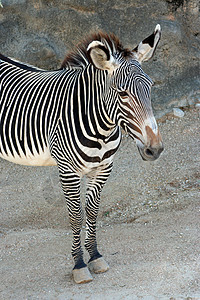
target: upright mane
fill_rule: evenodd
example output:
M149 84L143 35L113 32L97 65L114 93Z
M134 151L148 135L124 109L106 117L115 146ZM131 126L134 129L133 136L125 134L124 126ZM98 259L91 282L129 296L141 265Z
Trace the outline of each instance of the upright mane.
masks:
M107 34L103 32L99 31L101 32L90 34L86 39L82 41L77 45L76 49L72 50L65 58L61 65L61 68L74 67L83 67L87 66L90 62L87 52L88 45L93 41L99 41L109 45L110 49L111 49L113 54L117 52L123 56L125 58L129 58L132 54L130 49L124 48L117 36L113 34Z

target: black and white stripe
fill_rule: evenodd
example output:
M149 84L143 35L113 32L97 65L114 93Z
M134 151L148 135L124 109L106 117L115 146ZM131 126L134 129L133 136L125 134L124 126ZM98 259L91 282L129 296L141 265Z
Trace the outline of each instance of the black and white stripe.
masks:
M101 191L112 169L113 157L119 146L121 139L120 125L141 143L145 144L144 131L146 125L153 124L156 131L156 123L152 113L150 98L150 89L152 82L144 72L130 50L124 49L115 37L100 34L93 37L75 52L66 58L61 69L54 71L47 71L36 68L5 57L0 55L0 157L19 164L36 165L58 165L62 187L67 201L71 226L74 236L72 248L72 254L75 260L75 268L85 267L80 241L80 235L83 217L80 200L80 179L85 174L89 177L86 199L86 219L87 232L85 245L90 254L92 260L101 257L97 249L96 236L96 219L98 211ZM98 67L98 55L102 56L100 67ZM102 61L105 57L105 70L102 66Z

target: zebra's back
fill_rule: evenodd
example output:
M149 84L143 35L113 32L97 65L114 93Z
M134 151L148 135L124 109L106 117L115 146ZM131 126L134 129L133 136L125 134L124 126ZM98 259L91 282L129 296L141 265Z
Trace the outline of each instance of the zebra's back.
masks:
M55 130L56 124L59 114L59 110L64 91L60 88L60 93L57 92L59 86L63 85L66 76L62 76L63 70L53 71L45 71L29 66L23 64L4 57L0 57L0 143L0 157L18 164L31 165L55 165L56 163L50 154L49 143L48 139L52 131Z

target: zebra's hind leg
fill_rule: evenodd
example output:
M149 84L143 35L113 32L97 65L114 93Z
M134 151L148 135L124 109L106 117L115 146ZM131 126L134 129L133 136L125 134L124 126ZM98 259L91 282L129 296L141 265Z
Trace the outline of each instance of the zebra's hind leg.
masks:
M105 272L109 269L108 265L101 255L97 249L96 234L96 221L98 213L100 201L100 197L101 191L112 170L112 164L108 166L100 169L98 169L94 172L89 175L90 179L88 183L86 198L86 233L85 246L89 253L90 257L89 263L88 265L91 271L95 273L100 273Z
M69 214L70 223L73 233L72 255L75 261L75 265L72 272L73 278L76 283L84 283L89 282L93 279L87 266L84 262L83 257L83 252L81 246L81 240L80 238L83 219L83 215L80 198L80 177L76 174L70 171L71 170L64 171L60 168L60 179L67 203Z

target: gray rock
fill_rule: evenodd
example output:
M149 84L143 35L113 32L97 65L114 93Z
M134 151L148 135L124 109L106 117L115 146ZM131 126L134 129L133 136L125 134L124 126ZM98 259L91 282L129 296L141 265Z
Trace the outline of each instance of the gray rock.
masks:
M152 90L152 102L156 115L170 110L174 107L197 103L196 95L200 85L200 46L199 33L200 29L199 0L182 1L170 0L129 1L121 0L102 1L80 0L59 1L11 0L7 1L2 0L3 8L0 9L0 52L6 55L42 68L51 69L59 68L66 53L71 49L90 32L101 29L107 32L112 32L118 35L124 45L128 47L133 48L144 38L152 32L158 22L162 27L162 38L154 57L150 62L143 64L143 68L153 80L155 84Z

